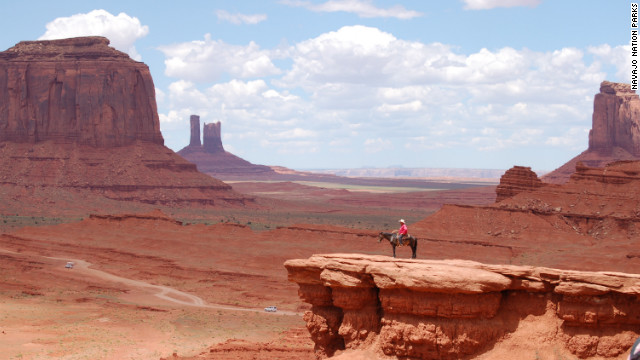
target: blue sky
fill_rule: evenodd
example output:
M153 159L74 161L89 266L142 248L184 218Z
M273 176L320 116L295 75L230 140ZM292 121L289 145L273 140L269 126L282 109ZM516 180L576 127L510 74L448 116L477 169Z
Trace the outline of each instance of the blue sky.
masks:
M630 82L630 1L472 0L431 1L403 0L145 1L33 1L0 3L0 49L7 49L20 41L90 35L108 36L112 45L149 66L154 80L163 135L167 146L176 152L189 143L189 114L198 114L205 123L221 121L225 149L253 163L303 169L326 169L391 166L507 169L514 165L530 166L536 170L552 170L587 148L594 97L602 80Z

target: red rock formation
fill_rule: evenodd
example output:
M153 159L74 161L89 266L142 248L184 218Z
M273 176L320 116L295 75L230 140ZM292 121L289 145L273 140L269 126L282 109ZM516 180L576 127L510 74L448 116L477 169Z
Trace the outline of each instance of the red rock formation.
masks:
M277 176L276 172L268 166L253 164L224 150L221 139L221 122L204 124L203 133L203 145L199 145L199 138L197 143L194 144L194 138L195 134L194 125L194 117L197 117L198 126L197 135L199 137L199 116L191 115L191 141L190 145L176 152L185 159L197 165L200 171L220 179L230 180L248 177L252 179L261 178L268 178Z
M203 133L203 146L205 151L212 154L219 153L224 153L225 151L222 144L221 137L221 123L219 122L214 123L204 124Z
M198 115L191 115L190 119L191 127L191 135L190 142L189 146L201 146L200 133L200 119Z
M496 187L496 202L500 201L513 196L523 191L531 190L544 185L538 177L536 173L532 171L530 167L515 166L506 171L500 180L500 184Z
M620 147L634 156L640 156L640 97L631 89L629 84L614 83L605 81L601 85L599 93L595 95L592 129L589 134L589 150L599 152L603 154L610 154L614 147Z
M387 356L416 359L457 359L478 356L506 337L518 337L518 331L527 323L537 321L546 325L546 338L528 339L541 349L546 346L562 347L581 358L593 357L616 358L628 350L639 333L640 317L640 275L619 273L573 271L529 266L489 265L469 261L397 260L380 256L337 254L333 255L315 255L308 259L290 260L285 263L291 281L299 284L299 294L302 300L312 305L312 310L303 315L319 357L331 356L340 349L372 349Z
M9 194L24 193L24 189L59 189L83 194L84 199L71 206L88 207L86 195L112 199L156 204L191 205L243 204L253 199L232 191L230 186L199 172L194 165L186 161L164 146L160 131L153 82L147 66L108 46L109 41L101 36L58 40L22 42L0 54L0 172L0 184L5 188L5 205L12 209L15 200L20 204L44 200L26 196L20 200ZM63 194L47 190L47 196L60 196L69 202L68 193ZM48 198L50 204L63 199ZM92 196L91 201L101 202Z
M591 167L603 167L611 162L621 160L640 160L640 98L630 88L630 84L616 83L602 81L600 89L600 93L596 94L594 100L594 109L592 119L592 128L589 134L589 145L588 149L554 171L542 177L543 181L549 183L565 183L574 171L578 162Z
M22 42L0 54L0 139L16 142L37 142L49 140L71 142L100 147L123 146L141 140L163 145L163 139L160 131L155 99L155 91L148 67L144 64L132 60L127 55L108 46L109 40L101 37L82 38L42 41L28 41Z
M539 265L543 266L585 270L609 270L640 273L640 264L637 260L638 252L629 250L636 247L640 226L640 161L625 161L610 164L604 168L578 167L576 172L567 183L562 185L550 184L523 192L488 206L470 206L446 205L438 212L420 221L410 225L411 232L421 239L417 257L429 256L445 246L448 250L446 257L469 258L484 262Z

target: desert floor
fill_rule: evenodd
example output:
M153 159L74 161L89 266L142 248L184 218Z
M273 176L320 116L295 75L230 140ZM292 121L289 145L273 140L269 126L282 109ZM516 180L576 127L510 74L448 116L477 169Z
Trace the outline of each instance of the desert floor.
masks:
M238 182L232 185L238 191L259 197L252 209L232 208L223 209L158 208L139 206L123 209L123 216L93 216L62 209L41 209L38 216L27 216L19 213L1 216L0 259L0 346L6 359L149 359L172 358L259 359L313 359L313 346L300 315L308 308L297 297L297 285L289 282L283 264L287 259L308 257L316 253L351 252L391 255L390 245L377 242L377 231L391 231L397 227L397 218L404 217L410 223L421 219L436 211L443 202L487 203L492 201L492 187L433 191L392 186L360 187L314 184ZM397 255L409 258L410 249L400 248ZM265 306L278 306L277 313L264 312ZM64 268L68 261L75 263L72 269Z

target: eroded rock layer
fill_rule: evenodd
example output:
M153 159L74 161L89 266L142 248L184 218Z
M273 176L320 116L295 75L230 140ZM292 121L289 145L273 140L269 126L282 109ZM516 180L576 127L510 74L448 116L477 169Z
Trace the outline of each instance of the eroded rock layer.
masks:
M4 203L0 209L19 209L24 205L35 202L41 207L65 204L65 208L92 208L98 197L121 201L132 201L141 203L174 206L194 206L242 205L252 203L252 198L235 192L226 184L198 171L195 165L183 159L164 146L137 142L133 144L99 151L95 147L70 143L57 144L51 140L34 144L26 143L0 142L0 196ZM37 192L45 190L46 199L40 198Z
M290 260L284 263L291 281L299 284L299 297L313 307L304 316L318 356L327 357L342 349L372 349L387 356L412 359L458 359L475 357L492 348L500 340L518 335L523 319L544 318L549 338L534 339L542 349L546 342L559 346L581 358L615 358L626 352L640 332L640 275L623 273L575 271L530 266L492 265L460 260L396 260L389 257L348 254L315 255L307 259Z

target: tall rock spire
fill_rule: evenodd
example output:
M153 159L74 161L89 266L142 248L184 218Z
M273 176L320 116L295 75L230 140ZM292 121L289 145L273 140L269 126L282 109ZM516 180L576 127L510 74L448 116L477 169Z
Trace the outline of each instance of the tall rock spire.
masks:
M219 121L215 123L204 124L203 131L203 147L207 153L224 153L225 151L222 144L221 137L221 124Z
M200 117L197 115L191 115L190 117L191 133L190 142L189 146L201 146L200 131Z

